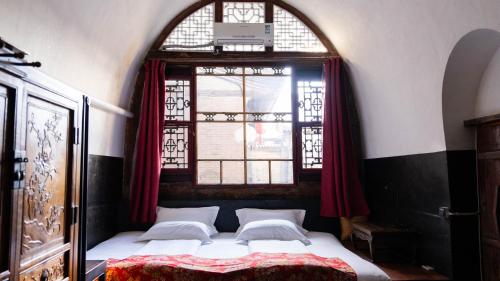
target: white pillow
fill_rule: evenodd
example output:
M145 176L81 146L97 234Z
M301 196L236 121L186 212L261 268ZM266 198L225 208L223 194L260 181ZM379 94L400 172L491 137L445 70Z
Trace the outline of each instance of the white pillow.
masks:
M281 240L285 241L298 240L306 245L310 245L310 240L300 231L297 225L287 220L273 219L269 220L263 220L250 222L243 226L240 232L235 239L244 241L255 240Z
M250 222L256 221L273 219L286 220L291 222L300 227L301 232L305 234L308 231L302 228L302 227L306 212L305 210L295 209L280 209L276 210L266 209L259 209L245 208L236 210L236 214L238 218L240 226L237 231L237 235L241 231L243 226Z
M167 222L162 222L154 225L146 232L139 237L136 241L159 240L199 240L205 243L213 242L210 238L211 228L205 224L200 222L188 221L169 221Z
M217 231L214 225L219 210L218 206L207 207L193 208L166 208L157 206L157 216L155 224L162 222L171 221L189 221L200 222L205 224L211 228L211 235L216 234Z

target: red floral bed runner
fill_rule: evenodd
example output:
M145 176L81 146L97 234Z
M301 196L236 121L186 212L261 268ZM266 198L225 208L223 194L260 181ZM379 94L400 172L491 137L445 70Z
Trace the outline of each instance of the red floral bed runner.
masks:
M197 257L189 255L163 256L134 256L121 260L110 259L107 263L106 281L113 281L192 281L248 281L252 280L259 281L269 280L290 281L328 280L337 281L353 281L357 280L355 272L349 265L339 258L325 258L310 254L275 254L255 253L241 258L227 259L210 259Z

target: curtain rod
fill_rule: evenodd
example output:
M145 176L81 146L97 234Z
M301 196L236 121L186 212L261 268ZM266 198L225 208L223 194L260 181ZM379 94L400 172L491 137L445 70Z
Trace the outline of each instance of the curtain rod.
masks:
M133 118L134 114L131 112L122 108L103 101L89 96L89 106L98 109L119 115L124 116L128 118Z

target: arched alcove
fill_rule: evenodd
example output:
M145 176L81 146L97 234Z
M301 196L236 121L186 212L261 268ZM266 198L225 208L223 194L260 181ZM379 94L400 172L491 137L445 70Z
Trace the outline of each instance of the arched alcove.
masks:
M500 46L500 32L489 29L478 29L468 33L458 41L450 55L446 68L443 84L442 101L442 107L444 127L446 146L447 150L468 150L474 148L474 136L472 130L464 127L463 122L465 120L475 118L481 111L476 108L477 99L483 75L490 64Z

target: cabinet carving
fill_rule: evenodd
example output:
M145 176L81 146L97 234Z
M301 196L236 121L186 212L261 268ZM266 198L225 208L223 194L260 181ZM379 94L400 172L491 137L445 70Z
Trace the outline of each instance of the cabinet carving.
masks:
M28 160L27 171L27 183L25 189L25 206L23 220L23 232L22 255L33 251L47 243L63 236L65 203L65 192L66 176L65 178L67 143L68 114L50 110L48 105L41 106L29 103L28 108L27 135L27 156Z

